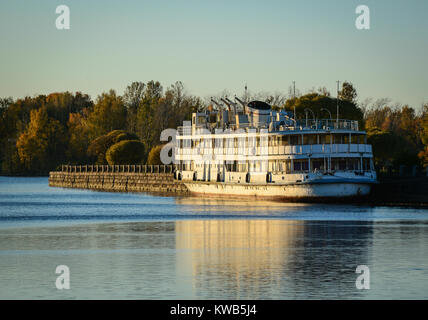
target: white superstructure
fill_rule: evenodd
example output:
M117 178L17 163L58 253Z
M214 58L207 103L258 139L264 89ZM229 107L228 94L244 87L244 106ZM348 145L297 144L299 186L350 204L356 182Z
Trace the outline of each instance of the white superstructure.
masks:
M287 199L361 196L369 194L371 184L376 183L376 174L373 164L372 146L366 142L366 133L359 130L357 121L348 120L318 119L295 120L291 113L283 111L273 111L267 103L254 101L247 104L236 98L241 106L227 99L221 99L228 106L224 108L219 104L217 110L193 113L191 121L185 122L183 127L179 127L176 138L175 159L175 179L182 180L192 193L239 197L246 196Z

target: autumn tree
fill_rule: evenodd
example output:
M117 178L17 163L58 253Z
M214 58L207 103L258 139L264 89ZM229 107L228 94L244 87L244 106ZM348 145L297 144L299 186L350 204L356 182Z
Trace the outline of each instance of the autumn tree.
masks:
M66 152L68 162L77 164L86 163L88 160L87 150L89 146L90 140L90 130L86 116L86 111L82 114L78 113L71 113L69 116L69 120L67 124L68 128L68 135L69 139L68 148Z
M64 128L58 120L49 118L46 107L39 108L41 109L31 111L30 120L28 127L19 137L16 144L20 160L28 171L40 174L46 174L51 169L64 161L64 155L66 139Z
M118 129L124 129L126 122L126 108L123 101L122 97L116 95L115 90L111 90L107 93L102 93L97 99L96 103L93 107L93 111L89 114L89 124L91 128L91 138L95 138L107 133L113 130Z

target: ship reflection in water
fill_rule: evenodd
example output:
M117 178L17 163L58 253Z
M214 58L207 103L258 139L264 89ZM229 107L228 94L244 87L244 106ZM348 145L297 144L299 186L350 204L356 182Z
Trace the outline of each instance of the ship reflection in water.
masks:
M193 198L188 198L178 202L182 205L188 205L199 212L204 208L205 214L234 216L230 219L214 220L184 220L175 222L178 276L191 291L190 297L221 299L293 299L412 298L428 298L428 262L425 258L428 253L428 224L422 215L420 221L399 221L387 218L397 217L404 213L398 209L388 208L376 209L347 206L330 206L253 201L240 201ZM358 290L355 283L358 276L355 269L360 265L368 265L371 275L370 290ZM275 219L279 211L282 217L299 216L299 220ZM381 215L387 221L376 221ZM249 219L248 215L253 215L259 219ZM243 214L245 219L236 219ZM264 220L263 214L270 218Z
M372 230L370 223L340 222L329 222L321 224L316 222L273 220L189 220L175 222L177 257L177 271L182 279L191 283L192 293L195 297L245 299L288 298L315 298L347 296L356 297L362 295L355 288L355 269L357 265L368 264L368 249L372 241Z

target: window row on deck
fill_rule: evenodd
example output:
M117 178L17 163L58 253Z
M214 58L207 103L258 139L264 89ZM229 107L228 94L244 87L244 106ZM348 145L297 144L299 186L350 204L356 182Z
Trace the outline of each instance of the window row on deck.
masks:
M306 134L284 135L246 136L225 138L213 136L213 138L203 138L181 139L177 139L177 147L182 148L223 148L221 147L228 148L269 146L270 147L278 146L301 145L330 144L365 144L367 143L365 134L345 134L341 133L327 134L312 134L304 133Z
M372 158L317 158L311 159L293 159L277 160L255 161L236 161L226 162L224 165L227 172L281 172L288 173L305 172L328 171L367 171L374 170ZM198 171L208 166L221 172L223 164L216 164L196 163L192 161L182 161L177 166L179 170L190 171Z

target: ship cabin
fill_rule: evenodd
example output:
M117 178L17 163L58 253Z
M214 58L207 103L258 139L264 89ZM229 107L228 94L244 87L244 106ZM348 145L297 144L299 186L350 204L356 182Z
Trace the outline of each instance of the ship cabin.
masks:
M193 113L191 121L184 122L184 126L177 129L175 156L176 178L185 181L204 181L230 183L254 183L259 184L296 182L314 179L318 176L329 175L346 179L363 178L376 179L373 162L372 146L367 143L366 132L359 130L358 121L339 119L296 119L291 112L281 111L273 111L267 103L259 101L244 103L238 99L241 104L241 108L230 100L225 100L227 107Z

